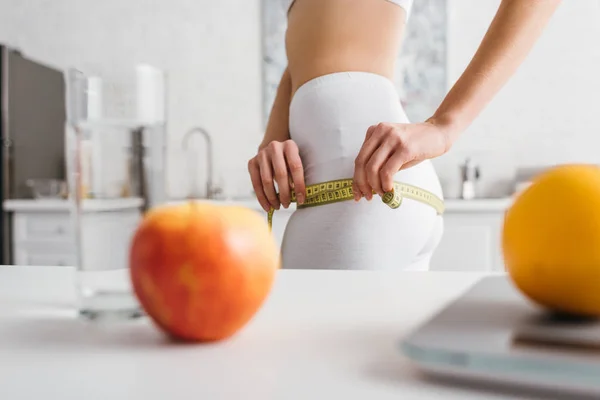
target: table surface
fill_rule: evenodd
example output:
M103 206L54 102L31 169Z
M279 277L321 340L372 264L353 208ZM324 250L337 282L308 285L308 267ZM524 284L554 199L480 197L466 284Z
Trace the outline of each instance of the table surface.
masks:
M524 398L513 390L429 378L419 371L399 350L399 343L405 335L481 278L484 273L462 272L402 272L281 270L268 300L252 321L235 336L223 342L210 344L173 344L146 318L126 322L100 323L78 319L74 310L74 271L69 268L0 266L0 399L37 399L41 398L72 399L326 399L471 399Z

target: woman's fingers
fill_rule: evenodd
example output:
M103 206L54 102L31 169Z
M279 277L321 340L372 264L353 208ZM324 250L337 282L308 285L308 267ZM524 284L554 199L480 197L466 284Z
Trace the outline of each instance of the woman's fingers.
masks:
M365 141L367 141L372 135L375 130L376 130L377 126L378 125L371 125L367 130L365 137Z
M298 148L294 141L289 140L284 143L284 154L288 169L290 174L298 204L303 204L305 199L305 185L303 167Z
M282 204L286 209L292 201L292 187L295 191L298 203L302 204L305 200L305 187L303 167L298 148L292 140L282 142L273 141L266 147L260 150L258 154L248 162L248 168L254 189L259 202L265 211L269 211L270 208L279 209Z
M264 192L260 171L260 167L256 156L249 161L248 166L248 170L250 174L253 187L254 191L261 206L264 210L268 212L270 208L270 204Z
M280 208L280 203L274 187L274 181L272 168L272 164L269 152L262 152L258 154L258 159L260 170L261 181L264 192L269 202L270 206L277 210Z
M392 152L392 149L388 142L383 141L366 164L366 173L369 186L377 193L381 196L383 196L385 191L389 191L389 189L393 175L389 175L382 170L382 167L389 157Z
M381 130L384 128L382 123L368 129L365 140L358 155L355 160L355 168L353 180L353 189L355 197L355 200L359 200L363 196L364 196L371 201L373 188L370 186L367 175L367 164L370 160L374 152L376 151L380 144Z
M381 168L380 173L381 178L384 192L391 191L393 187L393 178L394 174L400 170L407 162L410 162L410 154L408 151L400 149L400 150L393 153L387 160Z
M279 142L272 142L269 146L270 157L274 173L274 176L279 192L278 200L285 209L289 206L291 199L288 170L284 153L283 144Z

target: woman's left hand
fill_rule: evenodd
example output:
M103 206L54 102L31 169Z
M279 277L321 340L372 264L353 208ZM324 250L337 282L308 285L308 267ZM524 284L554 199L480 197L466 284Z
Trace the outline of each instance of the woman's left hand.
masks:
M374 192L382 196L393 189L393 177L399 170L408 168L428 159L434 158L447 152L450 146L450 137L447 129L431 120L421 123L408 124L396 123L382 123L370 127L367 131L365 139L360 151L355 161L355 167L353 188L355 200L359 200L363 196L370 201Z

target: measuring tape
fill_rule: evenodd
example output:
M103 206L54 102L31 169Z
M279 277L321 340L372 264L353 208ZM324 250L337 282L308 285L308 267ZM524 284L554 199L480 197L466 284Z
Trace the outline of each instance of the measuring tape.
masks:
M352 187L353 179L341 179L310 185L306 187L306 196L305 203L296 206L300 209L355 199ZM415 186L403 183L394 182L392 191L386 193L381 198L382 202L389 206L390 208L395 209L401 205L403 198L408 198L432 206L440 216L444 211L444 205L443 200L430 192ZM268 221L269 229L271 229L273 216L275 210L271 207L268 213ZM291 197L291 202L296 202L296 196L292 190Z

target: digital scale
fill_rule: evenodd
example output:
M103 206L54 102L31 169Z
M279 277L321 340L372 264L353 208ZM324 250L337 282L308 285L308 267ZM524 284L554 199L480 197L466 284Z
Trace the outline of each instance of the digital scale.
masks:
M401 343L402 352L425 371L438 375L522 385L530 387L564 391L600 398L600 320L571 320L550 315L527 300L513 285L506 276L494 276L484 278L410 334Z

